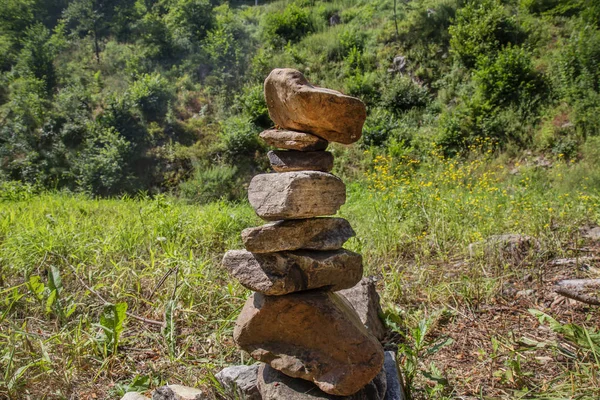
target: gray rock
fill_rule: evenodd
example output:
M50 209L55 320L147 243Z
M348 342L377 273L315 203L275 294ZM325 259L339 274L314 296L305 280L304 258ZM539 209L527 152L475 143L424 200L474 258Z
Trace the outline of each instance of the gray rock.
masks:
M144 396L137 392L128 392L120 399L123 400L150 400L149 398Z
M325 150L328 146L329 142L317 136L307 133L294 131L275 129L271 129L262 132L259 136L269 145L277 148L301 151L320 151Z
M234 328L234 338L237 344L254 358L265 363L289 376L311 381L326 393L341 396L348 396L354 394L368 384L382 370L384 357L382 345L367 331L350 305L336 294L328 291L317 290L280 296L266 296L256 292L247 300Z
M242 239L247 250L256 253L266 253L299 249L322 250L333 250L340 249L346 241L356 234L347 220L340 218L309 218L311 219L280 221L270 223L259 227L247 228L242 233Z
M380 298L376 288L376 280L372 277L364 277L358 284L351 288L339 291L337 294L343 296L353 307L361 320L365 326L378 340L382 341L387 333L385 326L380 317L383 313L380 304Z
M358 99L333 90L312 86L299 71L292 69L274 69L266 79L264 88L267 105L271 119L281 128L311 133L316 135L326 140L347 144L353 143L360 139L366 116L366 108L364 103Z
M406 400L407 398L404 391L404 385L400 369L398 367L396 359L396 353L392 351L386 351L385 354L384 368L386 373L387 388L384 400Z
M249 186L248 193L249 200L257 215L265 220L300 219L322 216L334 215L345 202L346 198L345 185L340 179L331 174L314 171L304 171L300 172L290 172L258 175L253 178Z
M225 388L232 394L246 400L261 400L261 396L258 390L257 383L259 364L255 364L250 366L244 365L231 366L224 369L215 375L216 378L221 384Z
M200 389L188 387L180 385L169 385L157 388L153 393L152 400L204 400L205 398L202 391Z
M334 158L332 153L324 151L315 151L311 152L303 151L269 151L268 156L272 168L277 172L306 171L315 171L330 172L333 168Z
M600 227L593 227L586 231L583 236L586 238L593 240L600 240Z
M283 252L256 254L243 250L228 251L223 258L223 265L233 277L240 281L242 285L254 291L273 296L326 287L335 290L345 289L353 286L360 281L363 272L362 255L342 249L333 251L321 251L299 250L291 252Z
M337 396L328 394L320 390L317 386L310 382L300 379L290 377L276 370L268 365L264 364L260 368L258 374L258 386L263 400L305 400L318 399L341 400L383 400L386 389L386 373L383 369L373 380L355 394L348 396Z

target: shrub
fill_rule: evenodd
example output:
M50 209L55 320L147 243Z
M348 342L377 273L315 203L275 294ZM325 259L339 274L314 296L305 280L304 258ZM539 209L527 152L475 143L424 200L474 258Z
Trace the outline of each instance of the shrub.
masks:
M223 129L222 133L225 150L228 159L232 160L232 161L241 156L252 156L258 150L262 148L262 145L258 138L259 131L248 118L237 116L227 118L223 124L222 129Z
M394 116L394 115L384 109L378 108L370 112L365 122L362 139L364 146L368 147L373 146L382 146L387 144L389 138L393 136L393 132L399 127L399 121Z
M273 46L282 46L289 42L297 42L303 37L315 29L311 20L309 11L293 3L286 7L283 12L274 12L270 13L265 17L263 31L266 38Z
M530 55L524 50L516 46L508 46L499 52L496 58L492 59L488 56L483 56L480 60L474 79L481 97L494 106L502 106L512 104L520 104L528 108L534 108L540 100L540 96L545 90L546 85L540 73L534 70Z
M464 7L458 10L454 24L449 27L451 52L467 67L474 67L478 58L482 56L492 56L502 47L510 43L516 44L522 40L522 34L518 28L515 19L507 14L500 0L484 0L482 1L471 1Z
M146 120L153 121L162 120L168 112L170 103L174 98L173 91L170 87L168 81L161 76L160 73L155 73L151 74L144 74L137 79L130 87L127 93L132 104L140 109Z
M269 116L266 102L263 91L263 84L258 84L256 85L249 85L244 87L242 95L239 97L238 101L242 108L244 115L248 117L251 122L263 128L267 128L273 125Z
M76 163L76 173L80 187L96 195L112 195L131 190L131 178L128 173L128 166L130 157L131 145L113 128L106 128L99 126L91 126L92 135L88 140Z
M397 115L414 108L424 107L428 104L430 97L428 90L424 87L413 81L410 77L404 76L397 76L390 83L383 85L385 88L381 98L381 102L384 107L391 112Z
M190 179L180 184L179 189L180 195L184 198L195 203L203 204L222 199L229 200L234 200L240 197L240 193L243 191L238 184L236 177L237 167L226 165L217 165L206 168L196 167L194 174Z

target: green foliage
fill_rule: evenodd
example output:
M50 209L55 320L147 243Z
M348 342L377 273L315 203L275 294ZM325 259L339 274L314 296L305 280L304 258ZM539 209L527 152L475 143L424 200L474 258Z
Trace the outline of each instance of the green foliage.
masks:
M239 100L242 106L242 113L247 116L252 123L263 128L269 128L272 124L271 119L270 119L262 85L245 86Z
M457 11L455 23L449 27L451 52L465 65L471 68L475 66L479 57L483 56L494 57L497 51L507 44L517 44L522 40L522 35L513 16L510 16L500 0L486 0L482 1L471 1Z
M259 141L258 134L260 131L252 123L248 118L240 117L231 117L224 121L222 128L223 130L222 134L226 155L231 160L235 160L241 156L252 156L259 150L263 148L263 144Z
M281 12L271 12L265 17L264 22L263 33L266 39L271 45L280 47L289 42L297 42L308 33L313 31L314 27L308 10L299 6L295 3L291 3Z
M240 198L242 195L237 177L237 168L233 166L223 165L216 165L207 168L197 167L192 177L179 185L179 192L182 197L194 203L204 204L223 199L228 200L234 200Z
M545 91L545 83L540 73L534 70L530 55L522 48L515 46L507 46L499 52L496 58L492 59L487 56L480 58L479 64L474 76L479 94L484 100L495 106L520 105L529 109L534 109Z
M398 116L405 112L414 108L421 108L426 106L430 100L430 96L427 88L417 83L409 77L405 76L398 76L384 85L384 91L381 97L382 106L391 112Z
M167 80L162 77L158 72L153 74L144 74L137 79L129 88L128 93L130 99L134 106L138 107L147 121L158 121L163 120L169 110L170 102L174 99L173 92Z
M110 354L116 354L117 352L120 341L121 334L124 328L124 324L126 320L127 303L123 302L121 303L105 305L102 313L100 317L99 327L102 329L103 335L100 341L103 345L103 353L105 357Z

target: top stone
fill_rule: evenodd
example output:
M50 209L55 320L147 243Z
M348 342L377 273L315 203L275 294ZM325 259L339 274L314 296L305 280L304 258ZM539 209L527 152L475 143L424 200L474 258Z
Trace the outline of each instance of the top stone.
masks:
M272 119L280 128L311 133L329 141L350 144L360 139L366 116L366 107L362 101L333 90L312 86L299 71L292 69L274 69L265 81L265 96L269 112Z

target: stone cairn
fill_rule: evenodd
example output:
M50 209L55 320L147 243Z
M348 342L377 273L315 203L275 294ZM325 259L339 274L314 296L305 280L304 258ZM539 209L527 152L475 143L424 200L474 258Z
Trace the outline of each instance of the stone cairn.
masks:
M383 349L373 330L368 330L350 302L342 295L335 292L351 288L361 282L363 272L362 255L341 248L355 233L347 220L332 217L346 201L345 183L330 173L333 167L333 155L326 151L329 141L350 144L360 139L366 115L365 106L360 100L332 90L312 86L299 71L291 69L276 69L266 78L264 90L269 112L277 127L263 132L259 135L266 143L281 150L269 151L268 156L274 172L253 177L248 189L250 203L259 217L271 223L244 230L241 235L246 250L233 250L224 254L223 265L242 285L254 291L245 304L234 328L234 341L255 359L262 362L258 372L258 387L263 399L322 398L383 399L386 389Z

